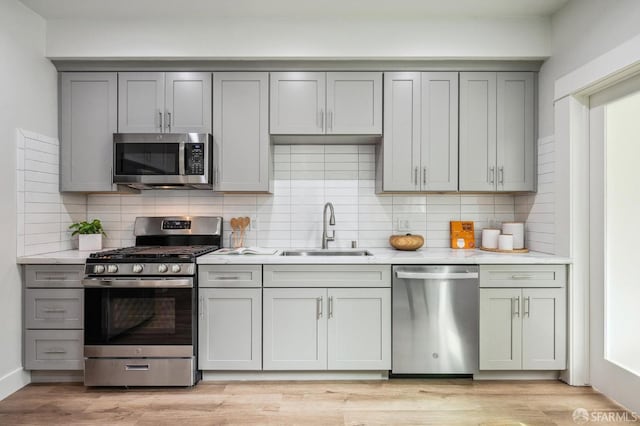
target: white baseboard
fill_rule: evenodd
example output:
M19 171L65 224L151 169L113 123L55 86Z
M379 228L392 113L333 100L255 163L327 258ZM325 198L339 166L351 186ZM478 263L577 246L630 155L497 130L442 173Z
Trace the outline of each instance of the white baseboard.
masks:
M303 380L371 380L388 380L388 371L203 371L203 381L280 381Z
M0 378L0 400L2 400L25 386L31 382L31 376L29 372L21 367L7 374Z
M486 371L478 372L473 375L473 380L558 380L560 372L558 371L539 371L531 370L533 371L525 370L519 371Z

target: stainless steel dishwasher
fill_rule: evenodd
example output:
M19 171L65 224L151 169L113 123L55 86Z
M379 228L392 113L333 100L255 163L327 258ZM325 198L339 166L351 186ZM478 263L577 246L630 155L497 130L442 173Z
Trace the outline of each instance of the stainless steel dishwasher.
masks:
M393 266L392 298L392 374L409 374L414 375L427 374L471 375L478 370L479 272L478 265L456 265L410 266Z

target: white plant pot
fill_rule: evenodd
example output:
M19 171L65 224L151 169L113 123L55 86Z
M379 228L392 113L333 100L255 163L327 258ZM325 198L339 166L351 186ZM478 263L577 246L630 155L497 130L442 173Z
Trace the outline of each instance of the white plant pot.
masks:
M102 234L79 234L79 251L96 251L102 249Z

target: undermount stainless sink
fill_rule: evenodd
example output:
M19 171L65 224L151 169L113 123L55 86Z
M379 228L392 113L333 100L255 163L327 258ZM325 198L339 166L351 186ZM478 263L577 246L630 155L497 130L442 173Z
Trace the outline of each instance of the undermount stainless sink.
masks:
M300 250L287 250L282 252L281 256L372 256L372 253L366 250L325 250L304 249Z

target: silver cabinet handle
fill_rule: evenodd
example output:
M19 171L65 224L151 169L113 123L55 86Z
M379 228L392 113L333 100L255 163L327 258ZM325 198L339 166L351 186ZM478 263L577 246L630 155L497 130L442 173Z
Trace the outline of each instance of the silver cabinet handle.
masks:
M525 274L515 274L510 277L513 279L519 280L522 279L531 279L535 277L533 275Z
M138 365L132 364L129 364L125 365L125 370L130 371L146 371L150 370L150 364L144 364Z
M495 182L495 167L493 166L492 165L489 169L489 183L494 184Z
M216 279L214 280L238 280L241 278L237 276L219 276L214 278Z
M419 171L417 170L420 168L416 167L415 166L414 173L414 185L418 186L418 175Z
M524 300L524 315L528 317L530 317L530 297L525 297Z
M46 354L63 354L67 353L67 351L61 348L53 348L43 351Z
M62 308L44 308L43 311L45 313L66 313L67 311L66 309Z
M500 184L504 184L504 167L500 166L498 170L499 172L499 182Z
M515 315L518 317L520 317L520 298L519 296L513 299L515 303L515 308L516 306L517 310L515 310Z
M426 185L427 183L427 168L425 167L423 167L423 184Z
M199 315L200 319L204 320L204 298L205 297L201 296L199 298Z
M171 130L171 120L172 114L171 112L167 112L167 125L168 131L170 134Z
M333 316L333 312L334 304L333 297L330 297L329 300L329 315L331 319Z
M49 275L47 276L38 276L38 280L58 280L60 281L65 280L66 277L63 275L57 275L59 276L53 275Z
M322 318L323 314L323 297L319 297L316 299L317 305L317 317L318 319Z
M160 110L159 115L159 127L161 132L162 132L164 128L163 118L163 114Z
M333 113L332 111L328 111L328 126L332 131L333 129Z
M320 127L323 131L324 129L324 111L322 108L320 111Z

